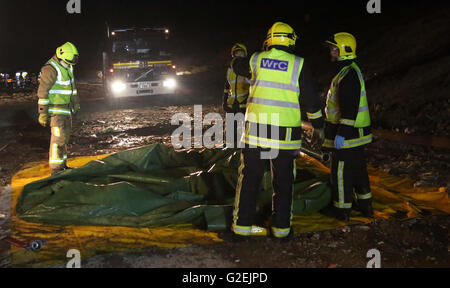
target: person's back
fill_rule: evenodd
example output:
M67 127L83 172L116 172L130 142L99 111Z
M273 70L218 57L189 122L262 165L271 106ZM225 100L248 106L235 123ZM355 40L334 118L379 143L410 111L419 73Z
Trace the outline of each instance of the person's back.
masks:
M233 232L240 236L264 235L265 228L254 226L255 201L264 172L265 160L270 159L274 190L271 229L272 235L277 238L284 238L291 234L292 202L292 186L295 179L295 159L301 146L301 126L300 95L304 93L308 105L307 114L313 122L313 126L320 131L323 121L318 99L312 84L311 73L305 65L304 59L293 54L293 50L297 37L291 26L277 21L269 30L265 45L266 51L253 53L250 58L238 58L233 60L232 67L237 74L250 78L250 95L247 102L245 131L242 140L246 144L241 155L241 163L236 191L235 209L233 215Z

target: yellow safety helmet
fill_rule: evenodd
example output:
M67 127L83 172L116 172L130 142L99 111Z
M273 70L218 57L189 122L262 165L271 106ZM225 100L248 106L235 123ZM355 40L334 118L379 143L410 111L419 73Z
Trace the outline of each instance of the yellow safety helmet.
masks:
M335 33L332 40L328 40L324 42L328 44L334 46L338 48L340 53L338 59L339 60L345 60L354 59L357 57L356 54L356 46L357 46L355 37L351 34L346 32Z
M277 45L285 46L293 48L295 45L297 38L298 38L293 28L289 25L285 23L279 22L275 22L272 26L268 31L266 39L263 45L264 50L268 49L270 46Z
M77 49L74 44L70 42L66 42L66 43L56 49L56 55L57 57L65 62L70 65L76 65L78 61L79 57L79 54Z
M241 50L244 51L246 57L247 55L247 49L245 45L238 43L237 43L232 47L231 52L231 54L234 58L234 53L237 51Z

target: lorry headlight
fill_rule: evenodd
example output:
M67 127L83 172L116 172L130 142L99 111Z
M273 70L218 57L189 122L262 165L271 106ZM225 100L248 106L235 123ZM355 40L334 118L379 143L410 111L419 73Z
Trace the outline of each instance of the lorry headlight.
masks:
M118 92L116 93L124 91L126 88L126 84L124 82L120 81L116 81L112 83L112 88L113 92Z
M164 81L163 82L163 86L169 88L174 88L176 85L176 81L173 79L168 79Z

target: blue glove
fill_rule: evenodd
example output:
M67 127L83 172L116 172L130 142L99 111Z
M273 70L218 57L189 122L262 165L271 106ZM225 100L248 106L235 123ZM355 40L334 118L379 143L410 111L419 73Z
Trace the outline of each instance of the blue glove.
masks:
M337 150L340 150L342 147L344 143L345 138L341 136L337 135L336 136L334 141L334 145Z

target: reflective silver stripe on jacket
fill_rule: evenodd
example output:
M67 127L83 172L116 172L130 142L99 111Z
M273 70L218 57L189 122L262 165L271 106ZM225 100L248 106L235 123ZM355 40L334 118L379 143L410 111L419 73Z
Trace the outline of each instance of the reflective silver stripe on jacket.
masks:
M277 100L268 99L260 98L250 97L247 102L250 103L266 105L273 106L288 108L293 108L300 109L300 106L298 102L294 103L293 102L289 102Z
M245 141L250 143L252 145L262 145L272 147L277 147L294 148L301 147L301 140L296 140L295 142L291 143L284 143L278 142L278 140L265 139L258 137L258 139L251 138L246 135L245 137Z
M50 112L48 113L64 114L70 115L71 113L71 111L67 109L49 108L51 109L47 110Z
M337 109L331 108L326 107L325 110L326 108L326 113L329 114L337 114L339 111Z
M269 81L258 80L254 82L253 86L256 86L273 88L285 90L287 90L299 93L300 91L299 87L297 86L293 86L289 84L275 82Z
M61 85L68 86L72 84L73 84L74 81L73 80L69 80L67 81L56 81L56 84Z
M340 118L339 123L342 124L353 126L355 123L355 121L354 120L346 119L341 119Z
M49 94L56 94L69 95L76 94L76 93L75 89L74 91L68 90L51 90L50 89Z
M260 53L255 53L252 60L252 63L251 63L253 72L252 79L256 78L256 74L257 68L258 58ZM252 84L256 81L255 80L251 80L251 84L254 85Z
M62 81L62 75L60 70L58 66L52 61L50 61L49 64L53 67L54 67L57 72L57 82L60 81Z
M320 110L315 113L310 113L308 112L306 113L308 118L311 119L316 119L322 117L322 111Z
M57 72L57 81L55 83L59 85L63 85L67 86L72 84L74 83L73 79L66 81L62 81L62 74L59 67L52 61L50 61L49 64L53 66ZM71 72L74 70L72 69L74 68L70 67Z
M351 139L349 140L344 141L343 147L348 146L352 146L356 144L359 144L364 143L371 142L373 138L372 134L368 134L370 135L365 136L361 139L359 139L355 141Z
M363 112L369 110L369 108L366 104L365 106L359 107L358 112Z
M297 87L298 80L298 76L297 75L299 71L302 60L300 57L295 56L294 64L291 79L291 86L299 88L298 89L300 92L299 87Z

